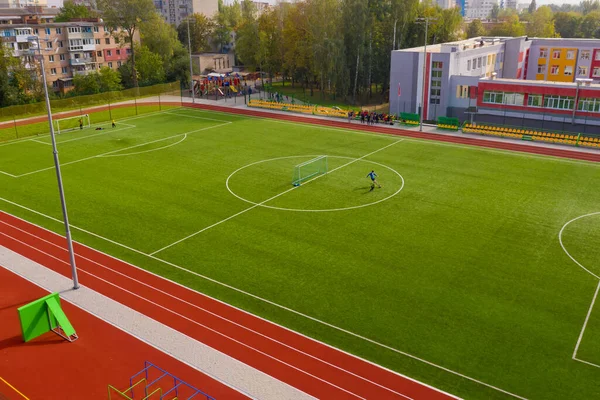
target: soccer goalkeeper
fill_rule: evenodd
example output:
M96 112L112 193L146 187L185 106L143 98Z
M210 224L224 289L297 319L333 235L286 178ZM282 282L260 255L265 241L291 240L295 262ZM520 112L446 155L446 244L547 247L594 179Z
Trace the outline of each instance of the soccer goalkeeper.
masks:
M371 186L370 191L374 190L376 184L379 187L377 188L381 188L381 186L377 181L376 179L378 175L373 170L369 173L368 173L367 177L371 179Z

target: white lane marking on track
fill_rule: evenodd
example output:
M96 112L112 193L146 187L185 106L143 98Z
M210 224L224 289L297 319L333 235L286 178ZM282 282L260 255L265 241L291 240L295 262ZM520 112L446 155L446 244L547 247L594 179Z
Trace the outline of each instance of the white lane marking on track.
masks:
M342 211L356 209L374 205L390 199L400 193L404 187L405 182L403 176L398 172L392 168L383 164L369 160L368 162L386 168L396 174L401 180L401 186L396 192L384 198L377 201L360 205L340 208L322 209L297 209L271 206L264 204L260 204L244 198L235 193L230 187L229 182L234 175L240 171L251 166L266 162L284 159L311 157L316 157L313 155L307 155L305 156L301 155L299 156L287 156L258 161L244 166L236 170L231 174L230 174L226 180L226 188L231 194L241 200L254 205L259 205L264 208L275 209L275 210L299 212L325 212ZM341 156L327 156L330 158L337 158L354 160L356 158ZM334 171L334 170L327 172L326 175Z
M106 266L98 262L78 254L76 256L99 266L100 267L110 271L151 289L175 300L212 315L218 318L262 337L273 342L281 345L332 367L356 377L369 383L389 391L403 397L411 399L410 397L386 387L338 366L321 359L287 344L254 330L241 324L226 318L209 310L182 299L168 292L159 289L144 282L138 280L126 274ZM4 224L39 240L47 243L67 253L67 249L40 237L30 232L24 230L4 221L0 220L0 224ZM82 269L80 266L78 269Z
M278 308L364 341L414 360L491 389L521 400L527 400L526 398L515 394L508 391L463 374L403 351L324 321L262 297L209 277L176 264L133 248L87 230L71 224L70 227L100 239L167 265L215 284L226 288ZM275 325L320 343L333 349L340 351L365 362L383 369L393 374L409 379L445 394L454 396L450 394L389 369L378 365L370 361L357 356L324 343L278 324ZM62 225L63 221L9 200L0 197L0 200L46 218ZM250 313L237 307L232 306L220 300L203 294L176 282L170 281L188 290L208 297L215 301L235 308L240 311L274 324L276 324L263 318ZM144 270L130 263L120 260L134 267L144 271ZM146 271L162 279L167 279L156 274ZM15 217L29 223L31 222ZM36 225L42 229L51 231ZM85 246L93 250L93 248Z
M202 229L153 252L149 255L154 255L158 253L182 242L221 224L234 218L251 210L277 198L299 188L297 187L292 187L259 203L255 203L254 205L213 224ZM379 149L342 165L330 171L329 174L346 166L350 165L367 157L390 147L402 141L403 140L396 140L396 141ZM320 175L306 181L305 185L320 178L327 175Z
M145 301L172 314L219 335L231 341L239 344L289 367L318 380L360 399L367 399L327 381L297 367L268 354L260 350L254 348L249 345L220 332L210 327L185 316L135 293L97 276L79 267L78 270L92 277ZM50 254L45 252L15 238L1 231L0 234L37 251L66 265L70 265L69 262L63 260ZM405 398L411 399L412 398L402 395Z

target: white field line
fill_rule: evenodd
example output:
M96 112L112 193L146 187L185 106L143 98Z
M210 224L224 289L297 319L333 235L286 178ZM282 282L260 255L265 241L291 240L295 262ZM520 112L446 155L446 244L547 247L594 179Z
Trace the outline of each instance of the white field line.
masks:
M42 137L49 135L49 131L42 134L34 135L27 137L19 138L1 142L0 147L21 142L32 141L32 136L37 138ZM165 114L169 111L158 111L144 114L115 120L118 124L122 124L122 121L127 121L132 120L149 117L162 114ZM110 124L110 122L103 122L99 123L91 124L91 126L99 126L103 125ZM69 133L67 132L60 135L65 135ZM179 107L174 109L176 110L182 107Z
M6 172L0 170L0 174L3 174L9 176L13 178L17 178L17 176Z
M177 145L181 143L187 139L187 134L184 134L183 138L177 142L161 147L153 149L142 151L129 153L121 154L120 153L116 154L107 155L98 157L118 157L134 155L152 152L161 150Z
M251 210L290 192L299 188L299 186L295 186L290 188L259 203L253 205L239 212L206 227L179 240L170 244L149 254L154 255L160 252L178 244L201 233L232 219ZM337 170L361 160L369 156L379 152L402 141L403 140L397 140L392 143L372 152L362 156L362 157L355 159L329 171L325 174L317 176L305 182L305 185L324 176L328 175Z
M499 154L551 161L557 161L588 166L600 167L600 163L582 160L576 160L548 155L537 155L518 151L497 149L480 146L446 142L408 137L404 137L405 141L451 147L481 151ZM301 125L318 129L335 131L360 135L383 137L402 137L402 134L396 135L388 133L364 132L358 130L328 127L304 122L294 122L278 120L272 118L251 116L252 115L236 115L240 116L288 125ZM212 112L204 110L192 108L186 108L184 107L179 110L186 111L208 113ZM482 140L484 143L488 141Z
M70 227L110 243L170 266L181 271L247 296L275 307L356 338L438 369L480 385L521 400L527 400L526 398L442 366L406 352L397 349L390 346L313 317L272 301L209 277L176 264L133 248L71 224ZM424 384L414 379L389 369L378 365L372 362L349 353L285 327L266 320L282 328L318 342L327 347L338 350L395 374L411 380L417 383ZM20 208L58 223L62 225L63 221L9 200L0 197L0 200ZM257 316L239 308L230 305L220 300L196 291L176 282L171 281L183 289L198 293L222 304L227 305L245 313L256 317L265 320L264 318ZM130 263L124 262L132 266L146 272L163 279L165 278L151 272L142 269ZM451 395L433 387L425 385L446 394ZM48 229L40 227L50 232ZM32 222L22 220L29 223ZM85 246L93 250L93 248Z
M35 139L31 139L30 141L46 145L53 146L51 145L53 144L49 143L39 140Z
M195 130L179 134L173 135L168 137L155 140L124 148L115 150L108 152L65 163L61 163L61 167L62 166L73 164L92 159L97 158L103 157L126 150L128 150L170 139L181 136L196 133L202 131L219 127L227 125L233 123L231 122L220 124ZM53 169L56 168L53 166L15 176L17 178Z
M183 117L200 119L213 121L220 122L234 122L236 121L225 120L210 118L195 116L194 116L183 114L172 112L165 112L165 114L173 115Z
M243 325L190 302L184 300L170 293L159 289L146 283L133 278L126 274L108 267L91 259L78 254L77 257L81 258L98 266L130 280L173 299L186 305L204 312L229 323L237 326L243 329L289 349L341 371L400 396L410 399L410 397L356 374L346 370L339 366L328 362L285 343ZM0 220L0 223L8 226L55 247L67 253L67 249L8 223ZM78 269L83 270L80 266Z
M589 365L598 368L600 368L600 365L592 363L588 361L583 360L578 358L573 358L573 360Z
M562 238L564 231L568 225L580 219L591 216L600 214L600 212L593 212L595 213L590 213L576 217L564 224L560 231L558 236L560 245L563 250L566 254L574 263L594 277L600 281L600 276L596 275L584 266L572 256L566 248L563 242Z
M582 328L575 347L572 357L574 359L576 359L577 353L579 349L582 340L591 314L600 289L600 282L599 282L596 289L591 303L589 308Z
M154 306L164 310L180 318L190 322L198 326L210 331L231 341L241 345L271 359L311 377L327 384L351 395L357 398L366 400L367 399L316 376L293 365L279 359L269 354L255 348L243 342L229 336L210 327L172 310L162 305L152 301L144 297L115 284L109 281L99 277L79 267L78 270L100 281L112 286L149 303ZM69 262L63 260L36 248L9 235L2 232L0 234L22 244L58 261L66 265L70 265ZM412 400L412 398L402 395L401 396Z
M124 125L126 127L122 128L112 129L104 129L99 133L88 135L82 137L65 140L57 140L57 145L61 144L80 140L87 139L98 136L121 131L135 128L138 126L128 124L120 123L120 125Z

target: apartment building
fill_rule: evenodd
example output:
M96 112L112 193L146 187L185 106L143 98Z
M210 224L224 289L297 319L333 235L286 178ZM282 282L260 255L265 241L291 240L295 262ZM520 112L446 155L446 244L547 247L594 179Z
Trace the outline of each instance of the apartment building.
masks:
M43 7L47 7L47 0L0 0L0 8L4 9L5 8L16 9L29 7L34 6Z
M209 18L214 16L218 11L218 0L154 0L154 4L157 10L168 23L178 26L189 15L197 13L206 15Z
M582 124L589 133L591 125L596 125L600 134L600 100L594 100L600 97L600 39L565 39L481 37L450 43L427 46L427 54L423 56L423 47L393 51L391 56L390 107L391 112L424 113L424 119L433 120L441 116L453 116L465 120L475 117L479 121L509 123L511 118L520 123L530 119L528 126L538 126L541 122L548 129L554 123L564 124L566 120L573 125ZM426 94L423 103L423 86Z
M471 19L485 19L489 18L494 5L499 5L498 0L466 0L464 4L465 13L464 14L465 17Z
M33 25L18 24L14 25L0 25L0 37L5 46L12 50L13 56L22 58L26 66L31 66L34 61L30 49L29 37L38 36L40 40L40 48L43 55L48 83L57 91L65 92L70 90L73 86L72 81L74 76L94 72L105 66L116 70L126 61L131 53L130 46L121 46L104 26L100 20L96 19L84 22L52 23Z

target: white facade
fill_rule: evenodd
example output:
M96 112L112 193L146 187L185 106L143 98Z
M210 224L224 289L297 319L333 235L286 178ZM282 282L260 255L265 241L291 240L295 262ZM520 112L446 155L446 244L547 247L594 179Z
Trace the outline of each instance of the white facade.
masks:
M494 5L498 5L498 0L468 0L465 5L465 17L471 19L487 19L489 18Z
M47 7L47 0L0 0L0 9L34 7L32 6Z

